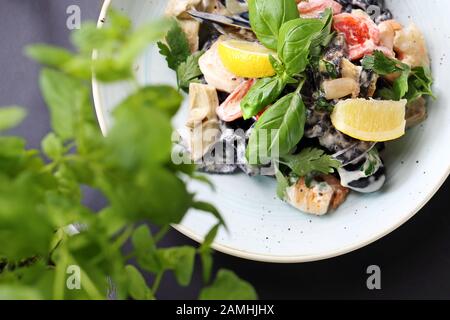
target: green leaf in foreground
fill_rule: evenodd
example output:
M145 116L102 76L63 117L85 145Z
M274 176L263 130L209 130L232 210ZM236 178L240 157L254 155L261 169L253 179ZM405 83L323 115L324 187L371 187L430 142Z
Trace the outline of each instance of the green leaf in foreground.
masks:
M39 300L43 298L42 294L36 288L31 286L11 285L0 285L0 300Z
M195 257L196 251L193 247L187 246L183 246L181 247L176 247L165 249L161 249L160 252L165 268L173 271L176 279L179 285L183 286L187 286L190 284L194 267Z
M133 266L127 265L125 269L127 275L128 285L128 292L130 296L134 299L139 300L155 300L154 296L151 290L147 285L145 280L141 273Z
M62 67L71 60L75 56L71 52L65 49L53 46L42 44L38 44L27 47L25 52L27 56L43 65L54 67L59 68L57 67Z
M222 226L226 227L225 221L223 219L216 207L209 203L200 201L195 201L197 202L192 203L192 208L194 208L198 210L210 213L216 218L217 218Z
M163 163L169 161L172 147L171 140L172 129L169 116L160 110L155 108L146 108L143 106L134 104L130 105L125 103L115 110L116 125L110 130L107 139L109 147L109 153L112 157L111 161L117 161L122 166L130 169L145 165L149 166ZM133 147L127 145L132 141Z
M90 80L93 67L99 81L129 80L135 78L134 61L153 40L167 32L164 24L151 24L134 31L130 20L116 11L111 11L103 28L98 29L94 23L83 26L73 38L79 53L71 53L59 48L42 45L28 49L29 56L51 67L43 70L40 79L41 90L51 115L52 131L41 142L42 152L26 148L26 141L19 137L0 137L0 299L105 299L109 297L120 299L154 299L165 272L172 271L179 285L185 286L191 282L196 252L201 257L208 280L212 265L211 245L223 221L215 208L207 203L197 202L187 188L186 180L195 177L192 166L174 164L171 158L173 129L171 119L181 105L181 96L175 89L164 86L151 86L139 88L116 108L107 138L100 133L91 102ZM199 249L192 247L158 247L158 243L165 235L169 225L178 223L192 207L211 213L221 221L212 229ZM7 129L13 127L24 117L21 110L13 108L0 110L0 128ZM90 209L85 206L85 192L88 188L104 199L103 209ZM65 282L75 283L66 272L68 265L78 265L81 278L81 290L70 290ZM186 65L184 74L190 82L194 63L182 61ZM143 222L162 227L155 238ZM94 63L91 58L93 49L99 49ZM126 265L134 257L138 266ZM126 249L131 240L133 249L130 253ZM75 233L69 225L76 225L79 233ZM242 287L240 282L234 281L238 285L237 290Z
M23 108L16 106L11 106L7 107L4 107L0 108L0 131L7 130L13 128L22 122L23 120L26 116L26 112Z
M126 108L128 107L133 108L133 106L142 106L148 108L152 108L157 109L165 113L170 116L174 116L177 112L181 104L183 99L181 95L172 87L164 85L158 85L154 86L148 86L141 88L136 92L127 97L120 105L121 108Z
M199 299L202 300L257 300L257 295L255 291L251 285L247 282L241 279L233 272L228 270L223 269L219 270L215 280L212 285L203 289L200 294Z
M323 150L319 149L307 148L302 150L299 154L295 155L284 156L282 160L285 164L291 168L294 173L301 177L307 176L308 174L316 172L326 174L333 173L335 169L339 168L341 164L339 161L334 159L330 156L325 154Z
M213 265L211 245L216 237L221 224L219 223L212 228L205 237L199 249L200 256L202 265L202 272L203 280L205 283L209 282L211 275Z
M148 227L149 226L143 225L136 229L133 233L131 240L133 245L137 260L140 266L144 269L149 272L157 273L161 272L163 268L157 250L156 245Z
M48 69L44 69L41 74L40 79L40 87L45 100L50 110L52 127L56 134L63 140L74 138L75 134L77 119L76 115L82 113L85 108L89 109L89 112L92 112L89 99L89 91L78 81L68 76L61 72Z
M53 133L49 133L43 140L41 144L41 147L45 155L51 159L55 159L54 160L58 159L63 155L64 151L64 147L60 139Z
M127 37L126 37L122 47L117 57L117 63L122 66L128 66L132 67L133 64L139 56L149 45L151 43L162 38L172 25L171 21L166 19L160 19L147 24L142 26L137 29L131 34Z

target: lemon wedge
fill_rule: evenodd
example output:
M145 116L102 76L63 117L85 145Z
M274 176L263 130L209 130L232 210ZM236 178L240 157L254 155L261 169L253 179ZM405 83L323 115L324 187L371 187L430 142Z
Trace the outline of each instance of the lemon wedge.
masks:
M230 72L239 77L252 78L258 78L269 77L275 75L275 71L270 62L269 58L270 54L275 55L276 53L257 43L253 42L238 40L226 40L219 43L218 50L220 58L223 64Z
M339 131L344 133L349 136L359 140L366 141L380 142L394 140L404 135L406 126L405 115L407 100L395 101L387 100L381 101L377 100L355 99L348 99L337 103L331 116L331 120L335 128Z

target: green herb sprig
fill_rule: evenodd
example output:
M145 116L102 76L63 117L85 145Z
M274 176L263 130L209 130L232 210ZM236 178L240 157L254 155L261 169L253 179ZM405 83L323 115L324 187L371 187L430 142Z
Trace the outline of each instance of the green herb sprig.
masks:
M178 84L179 88L186 92L189 92L189 84L192 82L198 82L202 73L198 64L199 58L203 55L204 51L199 51L191 54L187 37L179 25L175 20L165 38L166 44L160 41L157 43L160 50L161 55L165 56L169 67L176 72Z
M255 164L267 163L271 159L288 155L300 141L303 137L306 114L306 109L300 93L305 76L305 71L310 61L311 56L315 55L330 40L332 16L331 10L326 10L321 19L305 19L288 15L287 8L295 5L295 0L278 2L259 0L252 0L250 4L250 15L252 27L257 35L267 34L267 25L280 27L276 30L272 28L271 44L276 44L277 57L271 56L271 62L277 73L273 78L265 78L258 80L241 102L244 118L250 118L266 107L273 103L264 113L257 123L251 135L247 149L247 156L250 163ZM288 85L297 85L297 90L277 100ZM275 21L274 23L259 23L258 19L251 17L266 17Z
M375 51L372 56L367 56L362 60L362 64L365 69L373 71L382 76L398 73L400 75L394 80L393 84L380 90L380 94L384 99L399 100L405 98L410 102L415 100L420 97L424 96L430 96L434 97L432 89L433 80L429 68L425 67L416 67L412 68L408 65L398 60L387 57L380 51Z
M186 187L186 180L197 178L191 165L174 165L171 160L171 119L183 101L177 90L167 86L139 86L134 78L134 61L148 45L164 36L172 24L164 20L133 30L129 19L115 11L110 11L105 28L98 29L90 22L73 35L73 41L79 52L73 53L57 47L42 45L27 47L28 55L45 65L40 77L41 91L50 111L52 130L42 141L42 151L26 149L26 141L21 138L7 135L5 131L18 125L25 115L24 109L17 107L0 107L0 242L0 299L104 299L111 298L155 299L165 275L171 271L180 286L190 285L196 256L202 261L204 280L207 287L199 294L201 299L253 299L257 297L253 287L230 271L219 271L216 280L211 283L212 265L212 243L219 229L225 225L215 207L198 200ZM118 105L113 114L114 122L106 138L100 132L93 110L90 87L92 70L100 81L130 80L136 84L135 92ZM206 236L203 244L198 248L187 246L163 248L159 243L168 234L170 224L179 223L190 208L204 211L218 218L218 222ZM86 186L96 190L107 200L104 208L96 211L84 205L83 190ZM81 287L71 290L68 285L71 267L77 267ZM78 225L79 233L68 232L68 225ZM92 49L98 49L97 59L91 60ZM152 230L141 222L148 222L156 227ZM175 59L170 63L179 64L180 60ZM132 248L124 250L129 242ZM149 284L144 278L152 279ZM186 53L182 47L179 52Z

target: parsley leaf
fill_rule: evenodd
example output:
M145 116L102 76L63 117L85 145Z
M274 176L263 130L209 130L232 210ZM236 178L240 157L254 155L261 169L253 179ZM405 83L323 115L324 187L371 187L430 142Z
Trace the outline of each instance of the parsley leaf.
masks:
M377 74L382 75L387 75L392 73L399 72L403 71L403 67L401 63L397 60L391 59L386 56L380 51L374 51L373 55L369 55L365 56L361 63L364 68L368 70L374 70Z
M379 90L379 95L386 99L399 100L405 97L410 101L412 101L424 95L433 96L433 93L431 88L433 81L429 68L423 67L418 67L412 68L398 60L387 57L380 51L375 51L372 56L366 56L362 61L362 66L368 70L372 70L378 74L383 76L395 73L401 73L391 86L386 87Z
M187 38L185 34L178 23L175 21L170 29L167 34L165 38L167 44L160 42L157 43L158 46L162 55L165 56L169 67L170 68L176 71L180 64L186 61L191 54L189 47L189 43Z
M333 173L335 169L339 168L341 164L339 161L334 159L330 156L325 154L323 150L312 148L306 148L296 155L292 155L283 157L283 162L296 174L301 177L307 176L309 174L314 172L318 172L326 174Z
M198 78L203 75L199 67L198 62L199 59L204 52L200 51L189 56L186 61L180 64L177 70L178 86L183 90L187 92L189 89L189 84L192 82L199 82Z
M413 101L420 97L424 95L430 96L434 98L435 97L433 93L432 88L433 80L429 68L421 67L416 67L412 69L411 75L408 81L409 89L406 95L408 101Z
M178 87L188 93L190 83L199 81L198 79L202 74L198 64L198 60L204 52L201 51L191 54L188 40L184 32L176 21L175 21L165 37L166 43L160 42L157 43L161 55L165 56L169 67L176 72L177 76Z

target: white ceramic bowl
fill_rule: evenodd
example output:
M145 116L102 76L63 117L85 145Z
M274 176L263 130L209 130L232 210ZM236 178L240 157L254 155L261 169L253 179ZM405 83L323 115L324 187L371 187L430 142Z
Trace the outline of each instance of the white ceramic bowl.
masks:
M408 132L406 137L388 145L385 158L388 172L388 181L382 191L371 195L359 195L354 192L339 210L324 217L315 217L301 213L276 198L274 179L262 177L250 178L244 175L230 176L210 176L216 187L216 192L212 192L208 187L195 183L191 185L192 190L197 191L201 199L211 202L219 208L229 227L230 232L220 231L214 245L215 249L234 256L260 261L290 263L311 261L337 256L365 246L391 232L408 220L425 205L444 182L450 172L450 150L448 143L450 136L450 108L448 104L450 96L450 66L447 55L450 55L450 21L448 17L450 2L443 0L391 0L386 2L398 20L405 23L412 19L424 32L432 59L435 82L434 88L438 99L429 105L429 119L422 125ZM131 87L126 83L104 85L94 82L93 88L97 113L102 130L106 132L111 125L111 109L129 93ZM136 25L147 22L161 15L166 4L166 0L106 0L100 19L104 17L107 7L112 5L128 14ZM175 74L167 68L165 60L159 55L155 47L150 47L138 61L139 79L142 83L164 83L175 84ZM206 215L192 210L176 229L199 242L216 220ZM186 116L186 105L174 121L180 126Z

